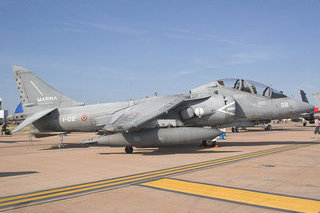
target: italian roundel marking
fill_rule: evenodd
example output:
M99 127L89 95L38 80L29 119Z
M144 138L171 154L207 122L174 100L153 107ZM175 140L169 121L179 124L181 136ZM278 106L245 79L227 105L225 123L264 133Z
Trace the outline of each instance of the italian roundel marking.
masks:
M87 115L82 115L81 118L82 121L86 121L87 119Z

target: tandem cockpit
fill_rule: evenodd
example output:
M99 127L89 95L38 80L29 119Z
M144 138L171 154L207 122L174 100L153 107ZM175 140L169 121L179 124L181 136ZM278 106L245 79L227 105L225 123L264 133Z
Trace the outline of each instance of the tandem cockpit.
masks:
M217 81L217 83L221 86L230 87L228 88L233 88L233 89L249 93L259 95L273 99L278 98L283 98L288 97L282 93L284 92L280 92L266 85L250 80L242 79L238 79L228 78L226 79L222 79Z
M229 78L225 78L220 80L214 81L210 83L196 88L190 91L191 94L212 93L218 93L219 89L219 86L221 89L221 87L232 90L245 92L248 93L261 96L272 99L281 98L286 98L287 96L281 92L278 91L264 84L250 80L242 79Z

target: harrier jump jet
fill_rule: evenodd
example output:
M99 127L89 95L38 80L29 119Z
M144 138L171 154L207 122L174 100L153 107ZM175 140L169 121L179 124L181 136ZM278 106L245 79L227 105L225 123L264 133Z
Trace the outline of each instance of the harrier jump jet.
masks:
M194 90L190 94L178 95L157 96L149 98L119 102L90 105L85 105L74 100L53 88L25 68L14 65L13 69L21 101L26 119L12 132L16 132L29 125L37 132L72 132L76 131L89 132L99 131L102 135L99 137L86 140L82 143L96 143L109 146L125 147L126 153L132 153L134 147L157 147L176 144L184 144L193 142L210 140L221 134L217 127L223 125L227 125L236 121L262 119L271 119L277 111L276 117L286 117L313 109L312 105L292 100L280 94L275 94L269 89L260 94L242 94L238 88L230 89L230 94L212 92L211 88L219 88L220 83L206 85ZM235 95L236 90L240 94Z

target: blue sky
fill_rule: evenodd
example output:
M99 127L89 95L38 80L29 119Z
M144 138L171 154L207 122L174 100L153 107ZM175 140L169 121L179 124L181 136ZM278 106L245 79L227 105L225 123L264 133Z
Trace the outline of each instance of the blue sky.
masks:
M30 0L26 1L8 0L0 0L0 95L4 100L4 107L12 111L20 101L11 69L12 65L24 66L56 88L75 99L89 104L133 99L153 95L155 91L160 95L188 92L192 88L217 79L228 77L246 78L269 84L291 96L299 98L299 89L304 89L312 100L311 93L320 91L318 74L320 70L319 50L320 46L320 1L290 0L215 1L185 1L118 0L110 1L64 1Z

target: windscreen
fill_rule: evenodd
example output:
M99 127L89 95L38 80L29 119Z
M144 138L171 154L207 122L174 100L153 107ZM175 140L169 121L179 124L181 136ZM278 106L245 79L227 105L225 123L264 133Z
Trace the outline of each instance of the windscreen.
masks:
M219 84L220 85L231 88L236 88L236 85L235 87L237 80L238 82L238 79L226 78L227 79L222 79L217 81Z
M270 87L264 84L250 80L228 78L222 79L217 81L219 85L227 87L232 88L245 92L251 93L262 96L274 99L275 98L283 98L287 97L287 96L283 94L283 93L273 89Z

